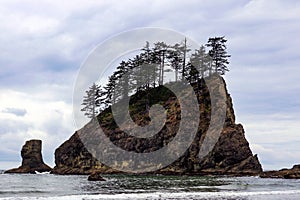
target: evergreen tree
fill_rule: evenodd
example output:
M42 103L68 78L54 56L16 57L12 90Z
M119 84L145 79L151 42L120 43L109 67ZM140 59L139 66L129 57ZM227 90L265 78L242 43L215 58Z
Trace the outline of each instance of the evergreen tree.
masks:
M175 73L175 82L179 81L178 80L178 73L183 67L183 61L184 61L183 57L181 53L182 53L182 49L180 45L181 44L175 44L168 52L168 59L170 60L171 66L174 69Z
M143 53L141 54L142 60L141 62L146 65L148 73L147 75L149 79L149 84L153 86L154 88L156 85L156 81L159 85L163 84L164 74L164 72L166 72L165 68L166 64L166 60L168 56L168 53L169 45L163 42L159 42L155 43L153 48L150 48L150 46L148 42L147 42L145 47L142 49Z
M123 82L121 82L121 79L120 79L122 75L122 72L118 70L119 71L115 71L112 76L114 79L113 83L114 83L113 87L112 100L113 100L112 102L113 104L117 102L117 101L123 97L124 91L122 86Z
M142 59L140 55L137 55L131 60L132 64L132 70L131 83L134 89L135 87L137 92L142 89L143 89L144 85L141 83L145 82L144 80L145 76L144 76L145 74L143 73L141 65L143 64L142 61Z
M146 90L149 90L151 82L150 84L151 79L150 81L151 72L152 74L153 70L151 70L151 65L152 61L150 56L151 56L150 52L151 52L149 43L147 40L145 47L143 48L142 49L143 52L140 55L142 66L142 74L145 75L145 79L146 83L145 88L146 86Z
M108 78L108 82L107 85L103 88L107 91L105 92L106 98L106 103L109 104L114 104L116 99L115 98L116 96L115 91L115 87L117 79L114 75L112 75Z
M186 76L187 80L191 83L194 83L198 81L200 76L199 73L199 72L195 66L193 62L193 65L190 61L188 64L187 62L186 69Z
M209 69L209 58L210 58L207 53L206 55L205 47L202 45L199 50L195 50L195 52L191 55L190 59L190 63L198 70L201 76L201 78L205 78L204 77L206 73Z
M117 68L117 70L110 76L107 84L104 88L105 92L100 89L96 89L101 91L99 95L95 95L100 98L99 100L92 98L93 94L92 90L94 86L88 90L82 105L86 107L82 109L88 117L95 117L97 110L109 104L113 104L123 98L128 98L130 94L142 90L147 91L147 99L149 102L149 91L151 87L155 88L157 83L162 86L164 82L164 72L170 71L174 70L175 79L176 83L179 79L179 71L181 74L181 79L187 78L190 83L200 83L200 78L202 78L213 73L218 73L222 75L228 70L227 65L229 64L228 57L231 57L227 53L225 44L227 40L222 37L216 37L214 38L209 38L208 42L206 46L211 48L207 54L204 46L202 46L190 56L187 53L191 50L187 48L187 41L185 37L184 42L178 43L172 46L163 42L154 43L154 47L151 48L149 42L141 49L141 53L132 58L127 61L122 61Z
M129 63L124 61L122 61L117 68L117 70L115 74L118 79L120 80L122 77L122 81L123 82L119 82L119 85L120 89L119 87L121 93L121 97L126 98L128 98L129 90L129 73L130 71L128 65L129 67Z
M227 54L225 42L226 43L228 41L224 37L219 37L209 38L208 42L206 45L206 46L211 48L208 53L212 60L212 66L214 67L214 71L215 73L219 73L220 75L224 75L226 71L230 71L229 70L227 66L229 63L228 58L231 56Z
M80 110L84 112L84 115L90 118L94 119L99 112L101 111L101 107L104 102L105 98L104 97L104 93L100 85L93 83L93 84L86 92L86 96L84 96L82 106L84 107Z
M190 50L187 46L187 41L185 37L184 41L179 44L175 44L173 47L173 48L176 52L177 57L180 62L181 63L177 65L178 71L176 72L176 70L175 68L175 73L177 73L178 73L179 70L181 70L181 77L183 80L186 76L186 74L187 68L186 70L187 60L187 54L191 49Z
M159 85L163 85L164 79L164 73L165 61L167 60L165 60L167 56L168 45L166 43L162 42L158 42L154 44L155 46L154 50L156 55L157 55L159 62L160 60L159 66L160 64L159 73Z
M186 55L189 50L190 52L190 49L187 49L187 42L186 38L185 38L182 50L183 52L183 57L182 72L182 80L185 76L186 66L186 56L188 55Z

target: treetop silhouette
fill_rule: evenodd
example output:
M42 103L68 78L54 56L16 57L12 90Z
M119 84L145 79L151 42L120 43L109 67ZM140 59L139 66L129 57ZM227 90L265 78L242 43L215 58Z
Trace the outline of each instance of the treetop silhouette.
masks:
M175 77L173 82L178 82L184 79L188 80L190 84L199 83L201 79L214 74L225 75L226 72L229 71L228 67L230 55L227 54L226 40L224 36L222 37L217 37L209 38L207 44L202 46L192 52L188 47L186 37L182 42L171 45L161 41L154 43L152 47L147 40L145 46L141 48L140 53L134 57L126 61L122 60L110 77L109 75L107 84L103 87L95 83L87 90L83 100L81 111L85 112L85 115L90 118L95 118L99 112L110 105L117 103L120 100L140 91L145 91L148 99L149 99L149 90L163 85L166 83L165 78ZM146 103L146 107L149 107L149 103ZM208 52L205 47L209 48Z

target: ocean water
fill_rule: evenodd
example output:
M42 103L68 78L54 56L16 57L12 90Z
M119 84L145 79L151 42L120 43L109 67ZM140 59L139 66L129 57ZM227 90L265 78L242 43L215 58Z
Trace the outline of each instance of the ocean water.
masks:
M194 199L223 200L228 199L237 200L268 199L266 200L287 199L300 199L300 180L268 179L263 179L256 177L212 177L190 176L163 176L159 175L155 176L113 175L103 175L107 181L103 182L91 182L87 181L87 176L62 176L47 174L26 175L10 174L0 174L0 200L64 200L84 200L141 199L166 199L170 200L185 199Z

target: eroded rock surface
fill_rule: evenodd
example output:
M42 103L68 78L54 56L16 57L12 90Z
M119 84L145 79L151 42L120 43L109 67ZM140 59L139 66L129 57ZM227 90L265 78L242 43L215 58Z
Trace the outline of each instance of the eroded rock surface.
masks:
M22 164L20 167L12 169L5 171L5 173L30 173L43 172L47 172L52 170L49 166L45 164L43 160L41 151L42 149L42 141L40 140L28 140L30 141L26 141L25 145L22 147L21 154L22 160Z
M194 85L194 88L198 87L198 96L200 115L200 121L197 133L191 145L182 156L168 166L152 173L171 174L205 174L228 175L259 175L262 171L261 165L256 155L253 155L248 142L245 137L243 126L235 123L235 116L232 103L232 99L228 93L225 84L226 108L226 113L224 125L220 136L217 142L210 153L201 159L199 156L199 151L210 124L215 120L211 115L211 106L210 93L203 80L198 85ZM149 139L134 138L119 129L115 122L110 107L98 115L99 122L103 131L113 144L127 151L133 151L139 153L144 153L156 151L169 143L175 136L180 123L180 104L174 95L162 87L159 87L152 90L150 94L139 93L131 97L132 106L130 111L132 119L138 124L145 124L149 118L148 113L140 112L140 102L146 102L142 100L149 94L152 99L152 104L159 103L167 110L167 118L164 126L159 133ZM117 173L118 171L104 165L91 155L97 155L104 152L97 152L97 145L98 131L91 121L81 129L77 131L55 151L55 161L56 165L52 173L61 174L90 174L94 172L105 173ZM211 91L221 91L223 86L213 79ZM96 148L89 148L91 153L87 150L82 142L82 139L89 143L89 147L93 146ZM110 157L113 161L118 159L118 155L111 153ZM133 165L137 163L124 162L124 166ZM215 105L221 105L222 101L216 100ZM225 80L221 79L224 85ZM217 108L216 113L220 112ZM186 94L182 90L184 96Z

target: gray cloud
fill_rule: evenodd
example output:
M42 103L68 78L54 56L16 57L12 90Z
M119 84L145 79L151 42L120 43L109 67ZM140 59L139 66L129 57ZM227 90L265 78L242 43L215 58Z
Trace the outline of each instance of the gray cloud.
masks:
M2 110L2 113L7 113L12 114L18 116L25 116L27 112L26 109L14 108L4 108L6 109Z

